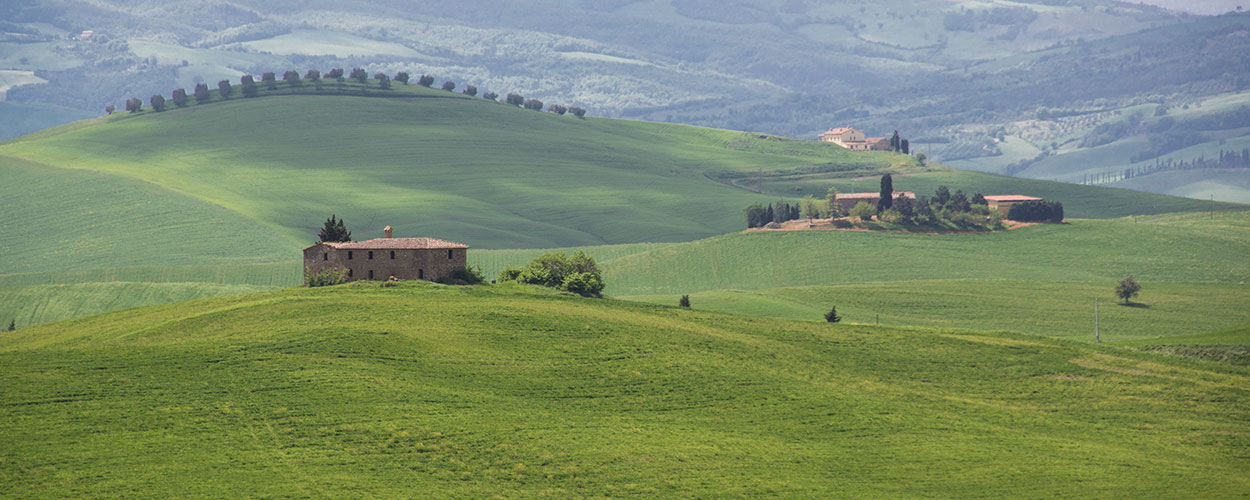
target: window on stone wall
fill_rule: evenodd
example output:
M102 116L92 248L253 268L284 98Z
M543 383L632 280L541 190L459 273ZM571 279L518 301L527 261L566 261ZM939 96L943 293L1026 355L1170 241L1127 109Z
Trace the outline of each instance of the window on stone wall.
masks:
M448 251L448 259L452 259L453 257L453 251L454 250L450 249Z
M353 252L351 251L350 250L347 254L348 261L353 259Z
M419 269L418 272L418 279L424 279L424 274L423 269Z
M368 278L369 280L373 280L374 278L374 274L373 270L369 270L368 273Z
M395 253L394 251L390 251L390 259L393 260L395 259Z
M371 260L373 259L373 251L369 251L368 254L368 259Z
M323 261L327 261L328 259L328 253L323 253Z

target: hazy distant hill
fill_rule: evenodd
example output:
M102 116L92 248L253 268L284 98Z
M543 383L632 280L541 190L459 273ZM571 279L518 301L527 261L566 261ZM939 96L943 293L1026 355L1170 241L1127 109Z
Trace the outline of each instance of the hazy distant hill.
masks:
M1128 158L1144 147L1095 161L1060 155L1118 111L1147 103L1174 109L1249 90L1250 72L1240 55L1250 51L1247 15L1199 17L1139 4L1097 0L1037 0L996 4L948 1L884 0L867 7L856 2L701 0L526 2L288 1L216 3L191 0L20 0L0 6L4 37L0 44L0 67L12 68L13 82L42 78L49 83L15 87L7 98L29 106L0 108L6 119L47 114L38 106L55 105L96 113L106 104L208 82L271 70L362 66L373 71L422 73L504 94L510 92L587 107L593 115L667 121L810 138L827 127L850 124L882 136L896 129L923 142L928 156L944 161L968 161L963 167L1041 178L1071 180L1097 172L1123 171ZM1213 192L1195 185L1209 174L1184 173L1182 195L1246 200L1237 189ZM1127 187L1155 190L1174 181L1125 183ZM1246 136L1232 130L1208 135L1213 142ZM1029 168L1054 152L1056 168ZM1237 185L1242 171L1216 175ZM72 40L84 30L95 31L90 41Z

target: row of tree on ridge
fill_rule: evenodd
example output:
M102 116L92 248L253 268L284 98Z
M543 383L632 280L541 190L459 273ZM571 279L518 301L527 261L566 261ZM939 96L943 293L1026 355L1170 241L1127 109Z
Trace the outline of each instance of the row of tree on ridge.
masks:
M318 70L310 69L301 77L298 71L288 70L284 72L281 79L290 88L297 88L309 82L317 91L323 90L324 80L333 80L340 90L347 79L359 81L363 92L371 76L362 68L356 67L346 74L342 68L334 68L323 74ZM195 97L195 104L202 104L214 100L208 83L197 83L191 95L183 88L174 89L169 100L160 94L152 95L147 103L156 111L164 111L171 103L178 108L190 105L190 97ZM508 93L501 102L537 111L546 110L559 115L570 114L582 119L587 111L581 107L553 103L546 106L541 100L528 98L516 93ZM241 76L238 91L244 97L258 97L260 85L269 90L278 90L277 74L273 72L266 72L261 75L259 86L252 74ZM376 80L379 89L387 90L392 88L392 80L408 86L413 78L408 72L400 71L393 77L381 72L372 75L372 79ZM230 99L235 93L235 87L228 79L217 82L217 95L222 100ZM143 109L144 101L133 96L125 101L125 111L136 113ZM420 75L414 83L431 89L436 80L431 75ZM478 87L467 84L460 93L475 98L478 94ZM445 81L440 88L445 91L454 92L458 86L455 82ZM485 92L480 97L494 101L500 100L496 92ZM117 110L113 103L105 106L106 113L111 114Z

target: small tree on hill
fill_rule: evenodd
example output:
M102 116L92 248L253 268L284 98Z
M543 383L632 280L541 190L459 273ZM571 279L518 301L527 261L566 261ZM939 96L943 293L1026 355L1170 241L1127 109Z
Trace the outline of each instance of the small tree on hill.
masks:
M838 191L835 187L830 187L827 191L825 199L825 208L826 212L830 217L835 218L841 215L841 210L837 201Z
M390 89L391 85L390 78L384 73L379 72L373 76L379 81L379 87L383 89Z
M450 81L446 81L442 84L441 89L445 91L452 91L456 88L456 84L454 82Z
M691 306L688 294L683 294L679 300L679 307L690 308Z
M194 89L194 95L198 104L206 102L211 98L211 95L208 87L206 83L197 83Z
M188 97L186 92L184 88L179 88L174 90L171 97L174 104L178 107L185 107L188 103Z
M1116 287L1115 292L1118 297L1124 300L1125 305L1129 304L1130 299L1138 295L1138 294L1141 289L1141 285L1136 281L1132 275L1129 276L1120 281Z
M565 106L557 104L552 104L548 106L548 111L555 113L559 115L564 115L569 109Z
M753 203L744 208L744 214L748 228L752 228L761 227L769 222L770 222L767 212L760 203Z
M543 108L544 103L540 100L536 99L526 99L523 104L523 107L526 109L541 111Z
M407 85L410 79L410 74L404 71L399 71L393 79L405 85Z
M838 315L836 309L836 305L831 307L831 310L824 315L827 322L832 323L841 322L842 317Z
M356 80L361 83L365 83L368 79L368 75L367 71L360 67L356 67L351 70L349 77Z
M218 85L219 93L223 99L227 99L231 95L233 88L228 80L219 80Z
M975 193L972 197L970 201L971 205L988 205L986 198L980 193Z
M338 80L343 78L344 74L344 68L333 68L325 74L326 78L334 79Z
M913 199L903 195L901 193L894 199L893 210L896 210L904 221L909 221L916 215L915 204Z
M268 90L276 90L276 76L274 72L271 71L262 73L261 81L265 85Z
M106 114L110 115L116 110L115 105L111 104L107 104L105 108Z
M299 86L301 81L300 76L298 72L293 70L284 71L283 80L289 85L293 87Z
M242 95L245 97L258 97L258 89L254 81L249 77L240 85Z
M490 92L488 91L481 96L485 99L491 100L495 100L498 98L498 94L494 92Z
M880 198L878 202L877 209L879 211L883 211L892 208L893 202L893 198L892 175L887 173L882 176L880 183Z
M418 84L425 87L430 87L434 83L435 79L433 76L425 75L421 75L418 80Z
M142 106L142 101L137 98L129 98L125 103L125 108L128 112L132 113L136 113L141 110Z
M310 69L306 71L303 77L304 80L315 81L319 81L321 78L321 74L319 70L314 69Z
M467 85L463 91L463 94L470 96L476 96L478 91L476 87L472 85Z
M7 328L7 331L15 331L16 329L15 324L15 320L11 320L11 321Z
M901 139L901 152L904 154L910 154L909 140L905 139Z
M579 118L584 118L587 112L584 108L579 107L575 106L569 107L569 112Z
M506 103L516 106L520 106L525 103L525 98L518 94L512 93L508 93L505 99Z
M819 216L820 210L819 204L815 198L812 195L808 194L800 202L802 218L815 218Z
M319 234L320 241L327 242L346 242L351 241L351 232L347 230L342 219L336 219L336 215L332 215L332 217L326 220Z
M932 200L940 206L945 207L950 200L951 196L948 186L943 185L938 187Z
M159 112L164 111L165 107L165 98L159 94L155 94L150 97L150 103L155 111Z

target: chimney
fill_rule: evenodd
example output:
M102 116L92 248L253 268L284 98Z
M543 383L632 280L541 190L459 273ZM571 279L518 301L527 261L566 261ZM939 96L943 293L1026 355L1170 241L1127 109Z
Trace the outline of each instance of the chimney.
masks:
M385 238L389 238L388 239L393 237L392 228L391 226L387 226L384 228L384 232Z

